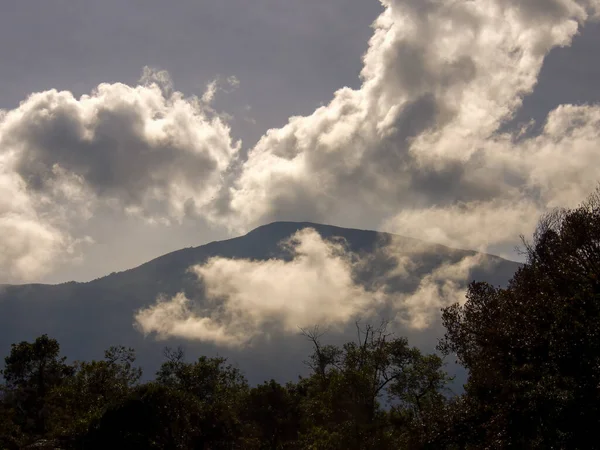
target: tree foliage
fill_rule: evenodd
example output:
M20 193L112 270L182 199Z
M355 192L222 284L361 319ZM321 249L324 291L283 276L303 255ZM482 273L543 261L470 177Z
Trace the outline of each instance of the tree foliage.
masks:
M478 430L478 433L467 433L463 440L478 448L485 443L490 448L597 448L588 441L588 432L600 423L600 190L586 202L575 210L559 210L542 217L532 243L524 242L527 261L504 289L477 282L470 284L465 305L453 305L443 311L443 321L447 331L439 349L456 354L459 361L470 371L462 406L462 418L454 425L465 430Z
M437 412L445 403L444 391L450 379L442 369L442 360L435 355L423 355L418 349L409 347L406 339L397 337L387 331L387 323L382 323L378 328L368 325L362 329L357 322L357 341L347 343L340 347L321 344L319 330L304 331L305 336L312 342L314 350L307 364L312 368L312 376L300 380L299 385L303 392L302 415L305 420L302 438L304 448L382 449L410 445L413 449L427 442L435 431L432 425Z
M0 437L0 442L9 447L18 444L20 435L43 436L48 432L48 419L51 413L48 401L48 397L52 390L62 385L68 377L73 374L73 368L65 363L66 357L60 357L60 348L58 342L43 334L33 342L23 342L12 345L10 353L6 358L2 373L5 383L2 389L2 410L11 420L2 426L9 429L7 435Z
M44 336L34 342L17 344L6 361L4 373L6 377L0 409L2 445L7 448L21 448L32 443L68 448L99 449L118 444L124 448L207 449L384 449L412 443L410 448L417 448L428 439L428 422L438 406L444 403L443 389L448 380L438 356L421 354L417 349L409 347L406 340L386 333L385 324L380 327L358 327L358 340L339 347L322 344L318 328L305 333L314 348L307 362L311 368L310 375L283 386L273 380L254 387L249 386L242 373L223 358L201 357L194 362L187 362L182 349L165 349L165 360L153 381L140 384L141 370L136 367L133 349L112 346L101 361L65 363L56 341ZM43 428L34 426L39 407L45 410Z

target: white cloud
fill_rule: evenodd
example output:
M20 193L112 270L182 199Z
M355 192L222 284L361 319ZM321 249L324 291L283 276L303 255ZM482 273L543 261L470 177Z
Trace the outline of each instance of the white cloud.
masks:
M422 330L428 328L440 315L441 308L456 303L464 303L466 291L465 283L472 269L486 262L482 253L472 256L468 256L455 263L445 263L438 267L422 278L417 288L414 292L406 294L399 294L400 299L397 320L401 323L405 324L414 329Z
M549 114L547 122L540 135L517 141L513 135L496 135L481 143L477 152L463 163L465 173L464 178L475 187L492 192L492 197L459 202L448 205L419 208L406 208L385 222L384 228L394 232L448 245L485 251L490 245L515 243L517 236L531 234L541 214L555 207L572 207L580 203L591 193L599 179L596 168L598 163L598 146L600 142L600 107L563 105Z
M138 311L135 316L136 327L146 335L153 333L160 339L172 337L211 342L225 346L245 346L258 336L269 336L273 333L297 333L300 327L322 325L340 329L358 319L366 319L382 311L384 307L390 308L401 325L416 329L424 329L437 318L441 307L462 300L468 275L472 269L486 262L482 255L463 257L455 261L448 259L440 265L435 266L426 256L434 256L435 249L418 242L391 242L381 248L378 252L363 259L345 249L341 243L324 240L314 229L305 228L282 243L294 256L288 261L277 259L261 261L215 257L202 264L191 268L205 287L206 299L200 303L181 293L170 299L160 297L156 304ZM394 259L393 269L377 273L370 287L366 288L358 278L361 270L367 269L379 255ZM426 266L430 272L417 282L414 290L394 291L387 288L391 279L415 281L414 270Z
M150 67L149 66L145 66L142 71L142 74L139 80L139 84L147 87L155 85L159 87L162 91L164 96L168 98L173 93L174 87L173 81L168 71Z
M484 251L492 244L514 244L520 235L524 235L535 226L539 217L539 211L537 207L526 199L511 202L500 199L484 202L475 201L439 208L435 207L402 211L384 224L384 228L391 230L401 235L412 236L430 242L434 242L456 248L474 249Z
M27 195L24 182L12 169L14 162L11 154L0 154L0 281L5 282L27 280L31 280L47 271L49 265L58 262L56 257L65 254L74 255L77 245L76 241L58 228L53 220L49 220L37 212L34 203L31 198Z
M356 211L395 232L449 245L486 251L490 246L517 243L519 234L530 234L542 212L556 206L572 206L585 198L597 180L600 107L564 105L551 113L541 135L525 138L518 132L502 134L497 130L517 112L524 96L532 92L546 55L555 47L569 45L582 24L600 11L598 1L551 0L547 1L495 0L453 1L429 0L384 0L385 12L374 22L374 33L364 60L361 89L343 88L336 92L332 101L307 117L292 117L284 128L269 130L250 152L239 176L221 198L221 220L233 229L243 229L274 219L330 221ZM234 343L257 333L269 320L281 324L283 331L324 321L346 324L357 311L367 312L360 287L351 283L353 271L365 261L344 265L338 256L313 259L300 246L293 262L274 261L258 262L218 259L195 269L206 285L209 298L224 302L216 316L199 314L188 299L161 303L144 313L151 317L177 304L188 308L174 321L146 322L145 331L158 331L161 336L182 335L180 324L212 327L210 331L189 334L203 340L217 331ZM394 272L386 275L368 296L379 301L368 305L392 304L402 322L414 328L428 327L442 306L464 299L464 283L470 271L484 262L480 255L447 262L424 275L411 292L386 294L386 282L393 276L410 280L427 250L382 248L398 262ZM314 271L318 261L325 267L343 268L342 286L316 275L331 273L326 270ZM342 308L336 299L345 299Z
M483 0L461 1L423 0L382 0L386 11L374 22L374 33L364 58L361 89L341 88L331 102L305 117L292 117L283 128L269 130L251 151L238 177L221 193L219 214L223 223L234 229L244 229L276 218L327 221L355 213L389 230L449 245L486 251L490 246L517 243L518 235L532 232L540 214L555 206L573 206L584 199L597 182L600 107L563 105L551 113L540 135L524 137L519 131L501 134L500 127L513 117L525 96L533 91L545 57L555 47L568 46L582 25L600 13L600 2L593 0ZM365 305L360 287L352 283L352 273L366 263L321 252L319 260L300 248L293 261L250 262L218 259L195 269L204 281L218 311L207 315L196 310L193 301L177 297L140 313L146 332L237 343L259 332L271 320L286 330L323 321L346 324L357 312L372 313ZM386 284L393 277L413 281L428 250L416 248L383 248L397 263L395 269L377 282L369 306L392 305L402 323L420 329L429 326L443 306L464 299L464 284L470 271L484 262L483 256L470 256L447 262L423 275L410 292L387 294ZM342 269L341 285L333 284L331 278L316 276L339 271L315 270L318 265ZM176 320L166 320L161 313L177 307Z
M222 345L243 345L257 335L268 334L271 329L291 333L297 332L298 328L318 324L342 326L355 317L370 314L381 300L381 293L369 292L353 280L353 256L346 252L341 244L326 241L313 229L303 229L283 243L291 252L294 258L290 261L274 259L266 261L254 261L241 259L211 258L206 264L196 266L191 269L202 281L206 290L207 303L204 310L192 309L193 302L181 294L168 301L160 300L156 305L138 312L135 319L139 327L144 333L156 332L159 338L174 337L212 341Z
M523 97L533 91L545 57L555 46L568 46L582 24L600 11L598 1L551 0L547 1L495 0L455 1L383 0L386 11L374 22L374 33L365 57L360 90L344 88L336 92L332 101L307 117L292 117L284 128L269 130L250 152L241 172L224 197L229 207L221 209L223 222L235 229L246 229L266 221L281 219L298 219L328 222L353 217L398 232L455 245L481 249L518 239L518 235L530 233L540 213L559 204L570 206L584 199L595 183L593 142L597 142L595 107L562 107L552 113L543 135L523 140L516 134L499 135L498 130L520 107Z
M374 290L378 291L388 307L387 313L397 325L415 330L424 330L437 322L441 315L441 308L457 303L464 303L466 290L472 271L483 270L492 273L499 260L490 258L484 254L452 250L442 246L392 235L381 243L371 254L363 256L358 262L359 270L366 270L375 274Z
M47 91L33 94L17 108L0 114L0 186L3 196L0 213L1 245L5 251L0 259L0 282L34 278L50 268L49 261L56 262L73 252L73 243L78 240L69 233L75 225L92 217L100 207L142 217L151 222L169 223L180 222L186 215L202 215L219 190L222 177L232 159L236 157L241 144L232 142L227 124L205 110L196 98L184 98L180 92L173 92L168 74L146 69L141 81L144 85L132 87L121 84L100 84L94 92L76 99L70 92Z
M239 79L235 76L230 76L223 79L222 77L217 77L209 82L206 86L206 88L201 98L202 102L206 105L210 105L214 101L216 94L220 91L227 93L231 93L235 89L239 88L240 83Z
M225 346L236 346L241 344L244 339L249 339L253 336L242 336L231 333L227 326L214 321L211 317L203 317L195 315L190 306L192 302L181 292L170 299L161 297L154 306L139 311L135 317L135 326L142 332L146 334L155 332L160 340L172 337L210 342Z
M206 89L202 96L202 102L208 105L209 104L213 101L216 94L218 85L217 86L218 81L219 80L216 79L212 80L207 84Z

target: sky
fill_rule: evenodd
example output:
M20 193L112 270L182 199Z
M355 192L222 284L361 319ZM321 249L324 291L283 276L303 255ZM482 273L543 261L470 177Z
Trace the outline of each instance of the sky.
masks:
M555 207L576 207L598 183L600 124L599 0L288 0L154 1L23 0L0 3L0 283L85 281L134 266L172 250L235 236L274 220L300 220L387 231L432 242L514 258L520 235L530 236L540 215Z

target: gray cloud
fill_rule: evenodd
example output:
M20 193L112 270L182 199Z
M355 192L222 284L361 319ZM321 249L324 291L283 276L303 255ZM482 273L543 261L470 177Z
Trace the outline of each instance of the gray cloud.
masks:
M76 238L70 236L70 230L83 220L91 218L99 208L109 208L124 214L139 216L151 222L165 223L180 222L188 215L200 215L218 191L223 174L237 154L241 144L232 142L227 123L212 114L195 98L184 98L181 93L172 91L172 86L165 72L145 72L142 85L132 87L121 84L102 84L93 92L78 99L68 92L49 91L33 94L16 109L5 112L0 119L0 176L7 200L1 205L0 226L16 230L16 234L6 233L8 242L0 266L2 281L8 281L17 276L11 260L40 260L39 269L45 268L44 262L62 254L70 254ZM27 280L41 273L32 267L30 271L18 269L18 273Z

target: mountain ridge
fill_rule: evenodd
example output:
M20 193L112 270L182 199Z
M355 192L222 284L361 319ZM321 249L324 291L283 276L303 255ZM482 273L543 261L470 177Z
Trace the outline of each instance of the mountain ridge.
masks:
M106 348L112 345L123 345L137 349L140 365L151 372L157 368L162 358L162 347L183 345L191 356L222 354L239 363L251 380L262 381L262 373L274 373L282 381L293 379L307 368L296 364L306 356L306 342L299 336L279 335L274 339L261 341L259 346L249 349L224 349L210 343L171 338L166 341L156 341L153 336L144 336L133 328L135 311L153 305L158 295L172 296L182 291L202 304L204 300L202 283L187 270L192 265L201 264L212 257L259 260L291 258L279 245L281 241L301 229L313 228L325 239L344 237L350 250L358 254L371 255L380 243L392 238L405 242L419 242L431 250L412 280L399 282L389 288L396 292L410 292L423 276L443 264L457 262L466 256L478 254L474 251L454 249L437 244L428 244L416 239L368 230L351 229L308 222L274 222L257 228L244 235L221 241L215 241L196 247L189 247L165 254L133 268L85 282L70 282L55 284L4 285L0 291L0 356L8 354L12 343L33 339L45 333L59 340L65 354L77 359L100 358ZM484 260L493 263L475 268L463 283L475 279L501 285L507 282L520 264L492 255L485 255ZM407 335L412 345L431 350L442 330L438 324L423 332L406 329L399 330L400 334ZM356 338L353 322L338 336L329 336L333 339L347 340ZM378 276L378 267L374 266L361 282L368 284L371 276Z
M123 270L109 273L88 281L78 281L70 280L59 283L14 283L0 284L0 288L18 286L58 286L68 284L83 284L96 282L105 278L141 269L164 260L169 260L175 257L194 253L224 243L234 243L246 238L261 234L278 226L286 231L282 233L281 239L288 237L296 230L307 228L313 228L323 236L334 235L334 232L345 234L349 233L356 233L371 234L378 237L398 238L403 240L416 242L443 250L463 252L474 254L481 254L487 257L517 264L521 263L493 254L483 253L468 249L458 248L414 238L387 232L356 228L346 228L335 225L323 224L306 221L275 221L257 227L242 235L226 239L212 241L196 246L192 246L165 253L136 266ZM323 233L326 229L329 232Z

